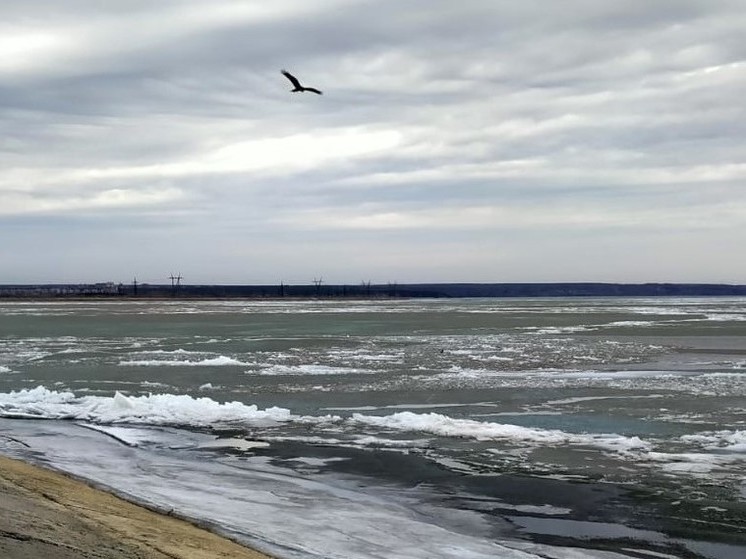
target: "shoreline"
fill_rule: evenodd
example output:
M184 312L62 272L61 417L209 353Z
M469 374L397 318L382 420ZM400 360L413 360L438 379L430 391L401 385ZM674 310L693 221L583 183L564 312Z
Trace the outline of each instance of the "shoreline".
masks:
M0 555L5 559L35 559L46 556L63 559L270 559L270 556L244 546L187 520L154 511L62 473L0 454Z
M86 300L149 299L193 300L198 299L253 299L304 300L309 299L356 300L442 298L554 298L581 297L746 297L746 284L712 283L679 283L663 282L629 283L586 281L576 282L523 282L489 283L454 282L438 283L402 283L322 284L178 284L174 285L141 283L132 285L114 282L67 284L0 284L0 299L19 300L35 300L42 299L71 300L81 298Z

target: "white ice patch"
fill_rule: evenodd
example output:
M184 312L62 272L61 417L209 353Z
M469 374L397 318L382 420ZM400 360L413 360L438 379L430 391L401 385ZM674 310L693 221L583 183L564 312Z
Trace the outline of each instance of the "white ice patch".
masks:
M708 474L715 470L720 470L740 461L740 456L696 453L674 453L650 452L640 457L657 465L661 470L669 473L682 474Z
M239 438L229 438L225 439L217 439L200 444L198 448L205 449L231 449L243 451L247 451L259 448L268 448L271 444L261 441L251 441Z
M536 373L529 373L524 376L531 376L544 377L554 379L573 379L606 380L632 379L643 378L672 378L682 376L695 376L700 373L688 371L675 371L641 370L607 371L588 370L573 371L552 370L554 371L543 371Z
M615 327L620 327L618 326L627 327L645 327L654 326L656 323L652 321L637 321L629 320L627 321L618 321L609 323L604 326Z
M130 427L102 426L91 424L81 423L80 426L103 433L121 442L126 445L135 447L140 445L141 443L149 441L153 432L147 429L138 429Z
M590 369L574 370L549 368L533 371L494 371L487 369L466 368L458 365L452 365L437 377L446 380L452 379L475 380L494 379L515 379L532 382L536 379L543 381L581 381L613 383L619 381L633 381L637 379L671 379L683 376L702 377L702 373L695 371L674 371L638 370L604 371Z
M317 467L322 467L328 464L336 462L344 461L348 460L347 458L337 457L327 458L305 457L301 456L291 460L294 462L298 462L304 464L308 466Z
M118 392L113 397L91 396L76 397L72 392L55 392L40 386L34 389L8 393L0 393L0 417L31 417L51 419L73 419L96 423L130 423L134 424L207 426L226 423L240 423L260 426L293 421L304 423L321 423L338 420L334 416L316 417L294 416L286 408L273 407L261 410L254 405L247 405L238 401L221 403L205 397L195 398L188 395L177 395L167 394L140 396L126 396Z
M412 448L423 447L429 445L430 441L426 439L402 440L397 440L371 436L365 436L363 437L359 437L353 440L354 444L367 447L384 448Z
M0 365L0 373L10 373L11 371L12 370L8 367Z
M706 320L710 321L721 322L737 322L746 321L746 315L741 314L729 313L713 313L706 316Z
M339 367L311 364L305 365L297 365L293 366L287 365L273 365L261 370L260 374L264 375L285 376L324 375L366 374L375 372L367 369L344 367Z
M572 404L584 402L600 400L619 399L625 400L630 399L650 399L665 398L665 395L659 394L652 395L606 396L571 397L571 398L547 401L545 404L550 405L557 405Z
M351 421L376 427L404 431L414 431L431 433L437 436L471 438L482 441L495 440L505 440L523 443L533 443L553 446L567 444L581 446L590 446L621 453L637 450L649 450L652 445L638 437L628 437L615 434L573 434L558 430L549 430L523 427L517 425L482 422L464 419L456 419L436 413L420 414L409 412L402 412L385 416L370 416L359 414L353 414Z
M164 388L168 386L167 384L159 382L149 381L144 381L140 383L142 387L155 388Z
M707 507L702 507L701 510L705 512L719 512L717 513L727 512L728 509L722 508L723 507L711 506L705 506Z
M550 327L536 327L532 326L522 328L525 330L534 332L534 333L543 335L547 334L551 335L558 334L585 332L596 330L598 327L587 325L578 325L576 326L568 326L560 327L562 326Z
M736 453L746 453L746 430L738 430L734 431L728 430L713 432L706 432L694 435L684 435L679 438L684 442L697 444L709 450L719 450Z
M70 392L60 392L50 391L42 386L32 389L24 389L17 392L13 391L9 393L0 393L0 412L4 412L18 408L22 408L31 412L37 411L42 415L42 408L47 405L52 406L57 406L68 405L76 400L76 396Z
M540 505L513 505L501 504L499 508L513 510L529 514L539 514L545 516L554 516L567 515L572 513L572 509L552 506L548 504Z
M146 352L141 352L149 354L171 355L198 355L202 353L202 352L191 351L180 348L174 350L160 350L162 349L154 350L150 350Z
M623 555L610 551L605 551L599 550L568 547L558 547L528 542L515 541L503 542L512 549L530 553L531 558L540 559L628 559L629 555ZM498 557L504 557L500 555Z
M199 361L181 360L140 360L120 361L119 366L139 366L148 367L171 366L193 366L198 367L221 366L246 366L250 364L222 355L214 358L207 358Z
M669 473L684 474L702 475L711 473L713 469L715 469L716 465L712 463L702 462L673 462L669 463L661 464L661 470Z
M676 556L668 554L653 551L645 549L629 548L622 548L621 551L627 551L635 553L635 556L639 556L648 557L656 559L681 559L680 556Z
M494 402L458 403L454 403L424 404L410 404L406 403L381 406L367 406L345 407L327 407L319 409L327 411L373 411L387 409L403 409L405 410L420 409L454 408L463 407L491 407L495 408L500 406Z
M400 352L395 354L385 353L371 353L366 349L332 349L327 352L329 356L340 359L353 359L361 361L391 363L401 363L405 353Z

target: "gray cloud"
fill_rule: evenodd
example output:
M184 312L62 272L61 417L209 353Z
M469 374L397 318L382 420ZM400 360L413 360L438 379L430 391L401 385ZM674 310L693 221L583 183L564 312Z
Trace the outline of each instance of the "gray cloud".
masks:
M0 37L0 185L1 281L125 280L134 274L155 279L176 268L193 282L307 281L318 274L333 282L372 281L743 281L746 265L726 250L746 244L746 164L743 157L746 134L746 46L741 37L746 18L739 1L634 1L616 5L589 0L520 2L389 0L249 2L86 2L82 1L5 2ZM284 67L326 92L323 97L293 94L279 70Z

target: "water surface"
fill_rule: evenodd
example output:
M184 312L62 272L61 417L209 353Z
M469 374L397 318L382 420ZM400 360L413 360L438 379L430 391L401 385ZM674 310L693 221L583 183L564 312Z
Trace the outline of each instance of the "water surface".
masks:
M138 499L213 522L218 529L286 557L566 557L570 547L587 556L741 557L746 549L746 298L578 298L342 301L170 301L0 302L0 418L0 452L20 455L70 471Z

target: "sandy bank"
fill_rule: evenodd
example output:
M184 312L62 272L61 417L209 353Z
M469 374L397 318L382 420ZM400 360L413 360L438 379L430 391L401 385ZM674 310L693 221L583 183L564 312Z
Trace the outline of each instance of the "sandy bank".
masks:
M58 473L0 456L0 556L4 559L37 559L45 557L57 559L228 559L261 559L267 556L241 546L182 520L153 512Z

